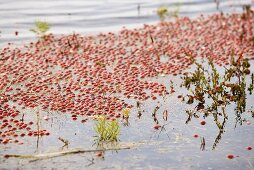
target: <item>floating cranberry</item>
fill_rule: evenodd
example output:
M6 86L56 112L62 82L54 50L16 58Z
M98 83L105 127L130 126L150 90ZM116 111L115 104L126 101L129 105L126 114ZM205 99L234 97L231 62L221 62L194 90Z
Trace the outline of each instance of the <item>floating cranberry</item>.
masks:
M206 120L205 122L204 120L200 122L201 125L205 125L206 124Z
M97 157L101 157L103 155L102 152L98 152L96 155Z
M234 155L230 154L226 157L229 159L234 159L236 157Z
M8 144L9 141L7 140L5 140L1 143L6 144Z
M161 125L157 124L154 126L154 129L159 130L157 129L161 128Z
M198 134L194 134L193 136L194 138L198 138L200 136Z
M252 148L253 147L249 146L245 148L248 150L252 150Z

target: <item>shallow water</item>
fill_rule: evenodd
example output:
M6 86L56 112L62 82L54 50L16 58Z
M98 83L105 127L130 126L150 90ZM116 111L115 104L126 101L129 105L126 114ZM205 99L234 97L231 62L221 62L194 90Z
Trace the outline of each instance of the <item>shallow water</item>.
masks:
M254 137L253 133L254 123L250 113L246 112L242 117L246 119L241 126L235 127L234 105L229 105L229 118L226 123L226 127L221 139L214 151L212 147L218 131L212 117L205 119L207 124L201 127L200 122L204 118L193 118L191 122L185 124L187 116L184 110L194 108L194 105L187 105L177 97L187 91L180 88L180 76L155 77L155 81L168 85L171 79L174 83L176 93L171 94L164 98L160 98L155 102L150 99L142 104L140 109L134 107L131 111L128 127L121 121L121 128L120 143L135 143L139 145L128 150L112 151L106 151L103 157L97 157L95 153L75 154L32 162L25 159L7 158L1 157L5 154L30 154L57 151L73 148L80 148L87 149L94 148L95 123L92 119L85 123L81 123L81 117L76 121L72 120L69 114L46 112L41 113L49 117L48 121L41 119L41 127L50 131L52 135L41 137L24 137L24 145L11 144L7 145L0 145L0 169L134 169L253 169L254 163L254 152L245 150L247 146L253 146ZM173 6L180 1L152 1L148 0L136 1L115 1L111 0L89 1L38 1L26 0L22 1L12 0L0 2L0 16L1 46L10 42L20 44L36 38L29 30L37 19L48 21L52 25L50 32L57 34L69 34L75 32L86 34L95 34L99 32L116 32L124 26L132 28L141 26L145 23L157 23L159 19L156 15L156 9L161 5ZM212 1L181 1L180 15L194 17L202 14L206 15L219 12L216 8L216 4ZM222 1L219 8L227 12L240 12L242 2L233 1ZM157 117L161 125L165 125L165 129L157 130L153 128L155 123L151 114L156 106L160 107L157 113ZM201 138L193 138L194 133L206 140L205 151L200 149ZM253 104L254 96L248 96L247 111ZM58 137L69 140L70 144L64 147L62 142L58 140ZM163 110L168 110L169 116L167 121L163 120ZM240 156L232 160L227 159L228 154ZM26 114L24 120L32 120L31 114ZM129 103L135 105L137 100L125 100ZM26 113L33 113L37 111L25 109ZM139 109L142 113L141 119L137 117ZM139 3L141 8L139 14L137 8ZM16 31L20 32L18 36L14 36ZM253 66L250 71L254 72Z
M164 98L159 98L156 102L149 100L143 103L140 109L135 107L131 110L128 126L124 125L124 121L120 119L121 124L120 143L129 144L138 144L129 150L109 151L104 152L102 157L97 157L97 152L69 155L31 162L27 159L9 158L8 159L0 158L0 165L1 169L55 169L134 169L227 169L251 169L253 165L254 152L246 150L246 146L253 146L253 132L254 124L250 112L245 112L241 118L246 119L241 127L239 123L235 129L234 104L229 105L227 111L230 118L226 121L225 132L214 151L212 147L219 131L211 116L205 119L207 123L205 126L200 125L200 121L204 118L194 118L186 125L187 115L184 110L190 109L194 109L195 105L188 105L180 100L177 95L185 94L186 90L179 87L180 83L180 76L169 76L161 78L155 78L159 82L170 83L166 80L173 80L176 92ZM48 121L40 119L41 127L51 132L50 136L38 137L23 137L23 145L12 144L4 145L0 145L1 151L1 157L5 154L34 154L61 151L73 148L92 149L96 149L94 138L96 134L94 129L96 121L90 120L84 124L79 121L83 118L79 117L76 121L71 120L71 115L67 114L50 112L48 113L40 111L40 113L49 117ZM156 130L153 127L155 123L152 116L152 112L156 106L160 106L157 112L157 118L160 124L164 125L164 129ZM254 96L248 95L248 101L246 110L250 110L253 104ZM31 115L36 111L32 110L26 110L25 120L31 119ZM70 144L64 147L62 142L58 140L58 137L69 140ZM201 137L205 138L206 143L204 151L200 149L201 141ZM163 111L168 110L169 114L167 122L163 118ZM238 157L232 160L227 159L227 154L233 154ZM129 103L135 105L136 100L129 100ZM142 115L138 119L138 110L142 111ZM200 137L194 139L193 134L198 134Z

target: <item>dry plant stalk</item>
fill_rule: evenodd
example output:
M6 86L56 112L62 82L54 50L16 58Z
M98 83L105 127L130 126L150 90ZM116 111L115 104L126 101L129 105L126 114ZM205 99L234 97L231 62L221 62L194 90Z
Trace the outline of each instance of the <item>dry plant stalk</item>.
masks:
M27 155L11 154L7 154L3 156L6 158L15 158L26 159L30 159L31 162L40 160L53 158L56 157L68 155L73 154L87 153L92 152L100 152L114 150L130 149L138 146L143 143L128 143L126 144L119 144L118 146L114 147L110 147L98 149L81 149L77 148L68 150L54 152L38 154L31 155Z

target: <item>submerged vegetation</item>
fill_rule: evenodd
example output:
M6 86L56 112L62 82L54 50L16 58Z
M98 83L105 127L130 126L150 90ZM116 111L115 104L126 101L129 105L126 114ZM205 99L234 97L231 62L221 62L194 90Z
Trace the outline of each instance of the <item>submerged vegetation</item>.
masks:
M195 108L197 112L203 113L204 118L210 115L212 115L217 126L219 130L219 134L216 139L213 148L215 148L221 137L221 135L224 131L225 124L229 113L227 113L226 108L229 104L234 103L235 105L235 117L236 121L235 126L239 123L242 124L243 120L241 115L246 109L246 94L248 90L250 95L252 94L253 88L253 74L250 73L250 66L249 59L244 58L240 55L236 61L234 57L232 57L231 62L231 67L227 68L225 66L225 74L220 74L212 60L209 60L208 65L208 70L205 66L195 62L197 68L194 72L189 74L187 72L183 78L184 81L182 85L189 90L192 94L187 95L188 99L187 104L197 104ZM190 121L192 116L196 117L197 116L196 112L192 112L188 110L187 113L189 117L186 122ZM247 84L246 78L249 78L251 80L249 84Z

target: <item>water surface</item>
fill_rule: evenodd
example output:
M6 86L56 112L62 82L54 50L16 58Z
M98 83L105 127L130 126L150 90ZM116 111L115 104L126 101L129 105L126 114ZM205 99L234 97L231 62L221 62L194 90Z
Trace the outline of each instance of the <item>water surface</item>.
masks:
M179 99L177 95L182 95L186 90L179 87L181 83L180 76L159 77L149 80L159 82L168 86L171 79L174 83L176 92L163 99L161 98L155 102L151 100L144 102L140 108L132 108L128 127L121 121L121 128L120 143L138 143L138 146L128 150L112 151L105 152L103 157L97 157L95 153L75 154L32 162L25 159L3 158L3 154L31 154L58 151L71 148L82 148L86 149L95 148L94 141L94 127L95 121L91 120L85 123L72 120L69 114L42 111L41 114L46 115L51 119L47 120L41 119L42 128L48 129L52 135L41 137L24 137L24 145L11 144L7 145L0 145L0 169L253 169L254 163L254 152L245 150L247 146L253 146L253 131L254 125L252 116L247 111L243 116L245 120L242 125L235 128L235 115L231 114L226 124L225 132L214 150L212 146L218 134L218 130L212 118L208 118L206 126L201 126L200 122L203 118L194 118L186 125L187 118L186 109L194 109L194 105L187 105ZM37 38L30 30L37 19L49 22L51 26L50 32L54 34L66 34L79 33L85 35L91 34L95 35L100 32L118 32L122 27L133 28L140 27L144 24L153 24L160 21L155 12L159 6L164 5L173 10L180 3L180 16L187 16L194 18L202 14L207 15L223 12L241 12L243 4L247 2L234 0L220 2L219 7L211 0L183 0L179 1L173 0L130 0L126 1L108 0L86 1L48 0L43 1L25 0L12 0L6 1L0 0L0 46L4 46L9 42L16 44L23 44ZM164 130L155 130L153 127L155 123L151 113L158 105L157 117ZM253 95L248 95L248 110L250 110L254 100ZM24 117L26 120L33 119L30 115L37 110L27 109L23 112L32 113ZM205 137L206 143L204 150L200 149L201 137ZM63 143L57 137L66 139L71 143L63 148ZM163 113L166 109L170 113L167 122L163 118ZM232 160L227 159L228 154L240 156ZM227 109L230 113L234 113L234 104ZM136 100L123 99L136 106ZM138 111L142 111L142 116L138 119ZM199 138L194 138L193 134L200 134ZM16 31L20 33L15 37Z

